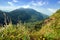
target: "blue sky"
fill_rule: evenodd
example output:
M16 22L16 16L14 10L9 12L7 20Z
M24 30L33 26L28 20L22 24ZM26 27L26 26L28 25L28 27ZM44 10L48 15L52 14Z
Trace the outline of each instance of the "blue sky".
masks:
M53 15L51 14L53 13L57 10L60 9L60 0L0 0L0 10L9 11L14 10L20 8L30 8L34 9L39 12L49 15Z

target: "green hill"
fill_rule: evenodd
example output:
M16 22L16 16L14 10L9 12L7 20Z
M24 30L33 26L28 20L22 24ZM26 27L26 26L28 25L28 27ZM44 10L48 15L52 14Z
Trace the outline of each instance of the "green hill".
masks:
M4 25L4 21L6 17L6 22L9 23L11 18L12 23L15 24L16 24L20 21L24 22L22 23L27 22L34 22L43 20L47 18L48 16L39 12L36 11L36 10L28 8L27 9L23 8L21 8L8 12L6 12L0 11L0 23L3 23ZM4 14L5 12L5 16Z
M41 13L36 11L36 10L28 8L27 9L21 8L19 9L17 9L10 12L11 16L12 22L18 22L16 21L21 20L23 22L32 22L39 21L43 20L49 16L46 15Z

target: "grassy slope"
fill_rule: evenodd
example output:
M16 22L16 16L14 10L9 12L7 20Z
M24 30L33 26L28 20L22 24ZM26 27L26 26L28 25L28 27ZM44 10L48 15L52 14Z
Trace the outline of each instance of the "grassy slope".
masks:
M51 16L47 22L42 28L39 32L42 33L40 34L45 36L43 37L45 37L49 40L60 40L60 11L59 9L56 13Z
M0 40L40 40L45 39L41 37L43 36L39 36L41 35L37 33L39 32L34 30L30 31L30 29L25 27L25 26L20 23L16 25L8 24L10 25L5 25L5 27L1 27L0 30Z

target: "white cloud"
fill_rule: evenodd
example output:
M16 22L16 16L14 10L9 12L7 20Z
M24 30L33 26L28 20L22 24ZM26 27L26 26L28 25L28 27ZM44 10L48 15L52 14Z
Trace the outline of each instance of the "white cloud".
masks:
M31 4L34 6L38 5L32 1Z
M57 9L48 8L49 11L53 13L57 11Z
M30 5L23 5L21 6L7 6L3 7L5 6L0 6L0 10L6 11L10 11L20 8L30 8Z
M41 6L49 4L47 3L49 2L45 2L41 1L37 2L32 1L31 4L34 6Z
M17 6L17 8L30 8L30 5L23 5L21 6Z
M32 2L31 0L30 5L36 6L37 5L33 0Z
M3 7L5 6L0 6L0 10L7 11L11 11L18 8L19 7L11 6L7 6Z
M58 1L58 4L60 4L60 1Z
M18 2L18 0L13 0L13 2Z
M11 6L14 6L14 2L19 2L17 0L13 0L13 1L7 3Z
M45 2L39 1L41 2L36 3L41 6L46 4L46 2Z
M20 7L26 8L30 8L30 5L24 5Z
M9 5L12 6L13 6L13 3L12 2L8 2Z

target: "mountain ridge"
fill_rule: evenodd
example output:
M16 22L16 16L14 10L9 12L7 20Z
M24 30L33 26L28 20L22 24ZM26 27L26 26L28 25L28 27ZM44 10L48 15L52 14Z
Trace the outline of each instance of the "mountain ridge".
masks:
M39 21L43 20L49 16L46 15L41 13L36 11L36 10L28 8L27 9L23 8L21 8L8 12L2 12L5 13L7 15L6 18L8 17L9 21L11 17L11 19L13 24L19 23L17 22L21 20L23 22L32 22Z

